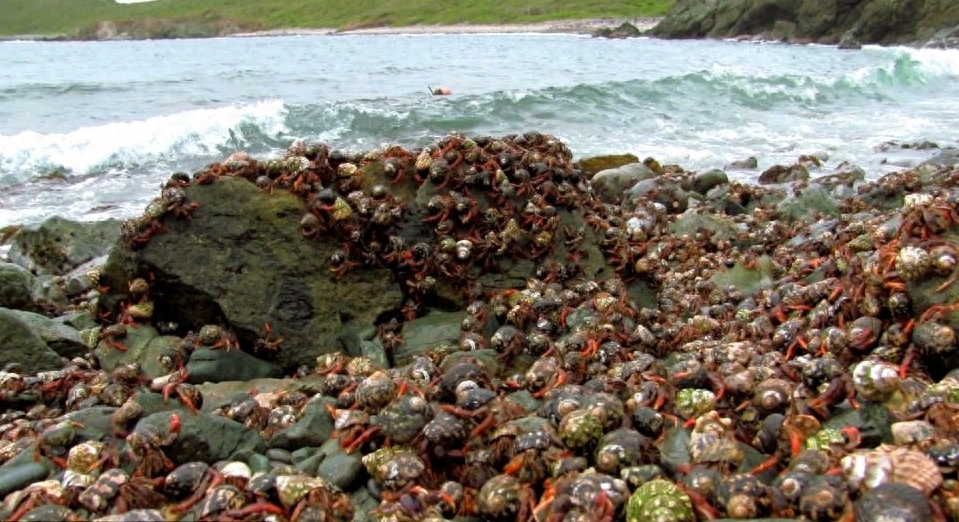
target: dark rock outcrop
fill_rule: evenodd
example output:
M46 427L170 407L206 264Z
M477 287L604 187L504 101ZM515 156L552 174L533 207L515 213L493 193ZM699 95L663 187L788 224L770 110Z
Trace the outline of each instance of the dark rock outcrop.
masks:
M663 20L649 32L655 36L667 38L693 38L704 37L721 38L753 36L776 40L836 44L842 41L846 47L853 48L860 43L897 44L908 43L923 43L932 39L943 40L942 35L951 32L959 23L959 9L954 4L933 0L679 0Z
M300 235L299 219L306 211L304 203L293 195L278 191L270 196L245 179L226 177L211 185L194 185L186 189L189 199L199 204L191 219L175 218L164 221L168 232L155 234L142 249L132 250L122 242L111 255L100 278L113 290L102 298L108 308L128 298L125 285L134 275L151 276L157 289L154 320L176 322L183 330L197 330L204 324L227 324L247 348L263 335L264 324L269 323L274 336L283 339L282 349L267 357L283 368L315 363L316 355L340 350L337 337L344 324L354 320L371 324L382 312L400 307L402 295L389 270L372 268L346 274L341 281L334 281L330 273L330 257L340 246L332 240L311 242Z
M635 26L627 22L625 22L614 28L604 28L596 31L593 35L595 37L600 37L616 39L639 37L643 33Z

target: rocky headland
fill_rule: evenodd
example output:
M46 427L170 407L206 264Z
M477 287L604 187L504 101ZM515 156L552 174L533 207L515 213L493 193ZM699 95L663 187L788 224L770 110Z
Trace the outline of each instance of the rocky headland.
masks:
M959 7L952 3L935 0L690 0L678 0L670 12L650 33L655 36L665 38L738 38L783 41L798 43L816 43L854 47L864 44L905 44L952 48L959 45Z
M192 173L174 173L141 215L123 222L75 223L56 218L14 231L0 273L0 405L0 517L12 520L555 520L580 516L632 521L781 518L877 520L892 515L915 521L957 516L959 311L959 168L954 154L868 182L853 164L826 172L815 155L757 173L757 185L731 181L724 170L693 171L627 155L572 160L572 151L552 136L532 132L501 137L449 135L430 147L410 151L398 145L356 153L296 142L281 159L258 159L241 152ZM747 159L727 169L755 169Z

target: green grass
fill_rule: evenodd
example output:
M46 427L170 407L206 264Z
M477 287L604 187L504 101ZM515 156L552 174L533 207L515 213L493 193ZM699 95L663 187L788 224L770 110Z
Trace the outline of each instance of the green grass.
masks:
M401 26L421 24L489 23L502 24L590 18L631 18L664 15L674 0L603 0L599 2L584 0L398 0L164 0L135 4L118 4L111 0L0 0L0 35L75 35L89 33L100 21L110 20L120 25L124 22L148 22L159 25L173 23L206 26L230 23L246 30L262 30L286 28L331 28L344 29L375 26Z

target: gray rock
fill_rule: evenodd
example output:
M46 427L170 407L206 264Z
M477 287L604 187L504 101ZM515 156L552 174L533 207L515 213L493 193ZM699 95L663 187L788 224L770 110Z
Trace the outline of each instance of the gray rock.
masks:
M0 262L0 307L11 309L33 311L38 310L34 304L31 290L34 284L35 276L23 267L12 263Z
M313 453L301 459L294 461L293 468L309 476L315 476L317 473L317 469L326 456L321 454L314 448L310 448L313 452Z
M77 222L58 217L52 217L38 224L25 226L19 230L13 238L13 244L8 256L12 261L38 274L64 274L86 262L99 256L105 255L119 236L119 220L108 220L96 222Z
M20 490L33 483L45 479L49 473L50 469L41 462L28 461L12 466L3 466L0 476L0 496L4 496L11 492Z
M0 352L0 367L10 363L16 363L20 365L23 373L31 374L43 371L58 370L62 367L62 357L51 349L38 332L33 330L30 323L26 322L21 316L23 312L0 308L0 344L3 348Z
M333 422L326 406L335 406L335 399L318 395L312 398L304 407L299 420L295 423L278 432L269 440L270 448L292 449L310 446L321 446L331 435L333 431Z
M593 188L597 196L605 202L618 203L623 199L624 193L639 182L658 176L654 171L642 163L632 163L615 168L602 170L596 173L591 180Z
M724 166L724 170L752 170L758 168L758 160L755 156L751 156L745 159L733 161Z
M792 166L775 165L767 169L761 173L758 179L758 184L778 184L796 181L805 180L809 178L809 173L807 168L801 164L791 165Z
M276 378L281 377L283 373L280 367L236 349L219 349L199 348L192 353L186 367L190 375L189 382L194 383L230 381L245 381L262 378Z
M319 450L325 457L316 469L316 474L345 491L351 491L362 477L364 468L361 459L362 455L358 453L347 454L336 439L329 439Z
M594 37L601 37L614 39L631 38L641 36L642 32L636 27L628 22L624 22L615 28L605 28L597 30L593 34Z
M15 310L14 312L29 329L39 335L49 348L61 356L69 358L81 356L90 350L83 341L78 330L59 321L37 313Z
M959 161L959 148L953 147L945 147L937 152L930 158L919 165L949 166L956 165Z
M78 296L96 288L98 284L100 270L107 260L107 255L102 255L88 261L75 268L64 275L64 287L65 291L68 296Z
M100 298L105 308L115 310L126 296L126 282L141 273L153 273L156 278L152 285L157 294L154 321L173 321L185 329L197 330L204 324L226 324L236 334L242 346L251 346L263 335L263 323L270 323L274 337L284 339L277 353L271 355L272 362L285 369L315 364L316 356L341 349L337 337L345 323L352 321L370 325L383 312L399 308L403 297L389 270L370 268L348 272L339 282L331 279L329 256L342 245L333 238L313 242L303 238L298 225L306 205L295 196L280 190L270 196L245 179L225 177L210 185L193 185L186 189L190 201L200 204L189 220L168 215L163 218L167 231L155 234L138 252L119 241L103 269L100 281L112 290Z
M672 233L678 237L685 235L694 235L697 231L708 230L712 232L715 239L734 239L739 233L739 229L734 221L719 215L701 212L694 209L689 209L678 217L670 226Z
M404 344L393 352L392 357L395 366L402 366L412 361L415 356L424 354L424 352L443 344L457 346L460 335L460 325L466 316L465 312L435 312L418 319L404 323L402 333Z
M629 198L633 200L649 198L664 205L668 213L673 214L678 214L684 212L688 207L689 195L675 182L666 178L660 177L646 179L641 181L631 187L628 192Z
M708 171L698 173L691 179L692 189L697 193L705 195L712 189L717 186L725 184L729 182L727 174L721 170L717 169L713 169Z
M225 417L202 412L198 414L186 413L179 413L181 428L175 441L164 451L177 465L193 461L214 462L220 460L232 460L236 454L252 452L261 453L267 449L266 443L256 431ZM158 412L143 418L136 424L148 423L154 425L165 434L171 419L171 412Z
M68 413L65 418L77 422L83 426L77 430L77 437L78 441L82 441L91 440L105 442L112 440L113 436L110 426L110 416L118 409L115 407L98 405Z
M776 206L776 210L782 219L788 222L805 219L813 219L821 214L835 216L839 214L838 202L830 195L829 191L821 187L808 187L797 194L786 198Z
M148 347L154 338L160 336L156 329L148 325L140 325L136 326L127 326L125 336L100 340L93 352L101 367L110 372L119 365L137 362L143 364L149 357ZM112 343L120 343L125 350L119 349Z
M67 296L63 277L58 275L46 274L40 274L34 281L32 290L33 299L37 306L47 311L59 311L67 308L70 303Z

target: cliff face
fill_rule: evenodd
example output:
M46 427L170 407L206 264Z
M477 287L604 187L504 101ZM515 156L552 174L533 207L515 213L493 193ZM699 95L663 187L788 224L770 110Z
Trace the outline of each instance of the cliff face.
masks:
M666 17L650 33L665 38L695 38L704 37L721 38L753 36L777 40L834 44L842 41L863 43L898 44L934 43L940 45L955 46L959 36L959 5L953 0L678 0Z

